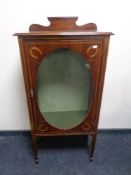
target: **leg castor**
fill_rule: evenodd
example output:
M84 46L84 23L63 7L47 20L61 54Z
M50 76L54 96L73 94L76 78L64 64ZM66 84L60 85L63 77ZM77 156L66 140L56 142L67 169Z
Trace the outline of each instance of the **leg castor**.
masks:
M38 164L39 162L39 160L37 159L35 159L35 164Z
M90 161L94 161L92 160L95 158L91 157L89 159Z

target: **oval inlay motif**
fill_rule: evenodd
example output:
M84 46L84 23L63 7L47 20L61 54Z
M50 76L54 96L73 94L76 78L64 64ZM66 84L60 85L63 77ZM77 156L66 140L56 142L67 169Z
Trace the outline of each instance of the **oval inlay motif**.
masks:
M87 52L88 56L92 58L96 56L97 54L98 48L97 50L98 46L96 45L91 45L93 46L89 46L86 52Z
M35 46L32 47L32 49L31 47L29 51L31 56L32 57L36 59L38 59L41 54L42 56L42 51L40 50L41 49Z
M43 123L41 124L40 124L38 129L40 130L38 131L44 131L42 132L47 131L48 127Z
M84 123L81 127L82 129L86 131L90 129L90 124L88 122Z

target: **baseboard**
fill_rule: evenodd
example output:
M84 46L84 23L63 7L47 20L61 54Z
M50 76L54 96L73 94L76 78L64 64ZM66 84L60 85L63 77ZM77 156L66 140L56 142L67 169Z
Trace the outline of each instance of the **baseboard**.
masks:
M25 136L30 136L31 134L30 130L1 130L0 132L0 136L14 136L18 135Z
M1 130L0 132L0 136L14 136L18 135L25 136L30 136L31 134L30 130ZM124 128L126 129L121 128L123 129L100 129L98 130L98 134L131 134L131 129L129 128L130 129Z
M98 134L131 134L131 128L118 128L120 129L116 128L118 129L98 129Z

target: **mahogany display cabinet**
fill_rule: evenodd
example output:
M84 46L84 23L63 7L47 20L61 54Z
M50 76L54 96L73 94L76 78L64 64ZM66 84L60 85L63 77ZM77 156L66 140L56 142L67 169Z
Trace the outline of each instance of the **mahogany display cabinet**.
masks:
M18 36L24 79L31 128L32 140L35 161L38 162L37 149L37 140L39 137L52 136L79 135L85 135L90 136L91 139L89 143L89 156L90 160L93 160L93 156L95 145L98 125L101 102L107 58L109 42L111 32L98 32L96 24L90 23L80 26L76 25L77 17L48 17L50 24L49 26L44 26L37 24L32 24L29 28L29 32L25 33L17 33L13 35Z

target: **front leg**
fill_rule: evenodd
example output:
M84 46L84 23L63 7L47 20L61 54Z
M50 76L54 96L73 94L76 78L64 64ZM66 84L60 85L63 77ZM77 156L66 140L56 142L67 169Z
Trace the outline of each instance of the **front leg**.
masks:
M38 157L37 144L37 137L32 135L32 146L34 159L36 164L38 163Z
M92 134L91 137L91 142L89 146L89 160L92 161L93 161L93 157L95 148L96 140L96 135L98 134L94 133L96 134Z

